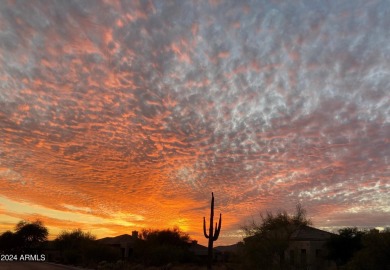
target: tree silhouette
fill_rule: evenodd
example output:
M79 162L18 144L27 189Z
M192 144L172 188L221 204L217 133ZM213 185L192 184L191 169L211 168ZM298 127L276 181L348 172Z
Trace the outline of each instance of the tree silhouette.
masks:
M54 241L55 245L61 250L66 249L76 249L81 247L95 240L96 238L95 236L88 232L84 232L80 229L76 229L70 232L68 231L64 231L60 233Z
M354 253L353 257L347 265L347 269L362 270L382 270L390 269L390 229L385 230L381 232L377 230L373 229L363 235L362 240L362 245L360 250Z
M80 265L93 268L98 266L97 265L100 261L112 262L117 261L121 256L120 251L112 247L102 244L97 241L95 236L88 232L84 232L80 229L76 229L72 231L64 231L60 233L54 241L54 245L61 253L63 263L76 265Z
M43 242L47 241L48 233L48 229L43 225L42 221L38 220L31 222L22 220L18 223L15 228L17 241L21 241L22 249L31 252L37 252L40 247L42 246Z
M328 251L328 258L336 262L337 266L341 266L346 264L353 256L355 252L356 252L362 248L362 240L364 232L360 231L356 228L347 227L339 230L339 235L334 235L330 238L326 244Z
M76 229L70 232L66 231L61 232L54 241L54 244L60 251L64 260L64 263L75 264L80 264L86 260L86 251L89 247L93 245L96 237L89 233L84 232L80 229Z
M188 244L190 240L190 238L188 234L182 232L179 228L176 227L171 230L172 229L158 230L143 230L140 235L141 239L148 243L155 244L163 245L184 246L188 246Z
M7 231L0 235L0 252L9 253L24 253L28 252L31 253L35 253L39 252L43 245L47 240L48 233L48 229L43 225L42 221L38 220L32 222L21 220L15 227L15 232Z
M134 251L134 256L135 260L138 260L145 265L162 266L169 263L181 262L182 263L191 261L193 257L189 250L190 242L191 240L188 234L182 232L179 228L176 227L172 229L155 230L150 229L141 231L139 240L137 239Z

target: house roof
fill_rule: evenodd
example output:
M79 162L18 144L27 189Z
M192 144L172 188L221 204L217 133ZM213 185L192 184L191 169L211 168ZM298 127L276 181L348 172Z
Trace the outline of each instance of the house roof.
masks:
M189 249L190 249L190 251L194 253L196 255L200 256L204 256L208 254L208 248L202 245L196 243L192 243Z
M293 241L302 241L306 240L315 241L324 241L328 239L329 237L333 235L334 234L326 231L325 231L312 227L305 225L303 225L294 230L290 236L290 240ZM250 239L255 239L257 235L255 235L244 238L244 241L248 241Z
M114 237L107 237L97 240L98 241L104 244L111 245L129 243L133 243L135 239L131 235L125 234L122 235Z
M195 255L200 256L204 256L208 255L208 247L201 245L196 242L193 242L189 248L189 250L195 254ZM222 252L216 248L213 248L214 255L215 254L219 254Z
M303 240L322 241L326 240L334 234L332 233L308 226L300 226L298 229L293 232L290 239L296 241Z
M215 247L215 249L221 252L237 252L239 248L240 243L235 243L237 244L234 244L226 246L219 246Z

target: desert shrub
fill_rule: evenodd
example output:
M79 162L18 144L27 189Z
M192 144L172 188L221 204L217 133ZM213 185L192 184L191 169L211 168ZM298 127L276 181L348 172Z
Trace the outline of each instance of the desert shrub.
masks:
M65 231L60 234L54 241L56 248L60 250L63 258L63 262L67 264L80 265L94 267L101 261L114 262L121 258L120 250L114 248L109 246L104 245L96 241L96 237L89 233L84 232L79 229L69 232Z
M179 262L182 263L194 261L194 255L191 254L189 250L190 243L190 239L188 235L182 232L177 228L172 229L160 230L144 230L141 232L141 236L136 243L134 250L134 258L145 265L154 266L162 266L171 263Z
M390 231L379 232L375 230L371 230L371 231L365 234L362 239L362 245L361 249L354 253L351 259L347 265L347 269L356 270L386 270L390 269Z

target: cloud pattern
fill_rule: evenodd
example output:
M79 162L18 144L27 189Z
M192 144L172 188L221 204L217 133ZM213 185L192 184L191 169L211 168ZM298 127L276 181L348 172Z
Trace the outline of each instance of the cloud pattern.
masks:
M69 214L77 224L117 234L140 228L179 226L201 241L201 218L208 213L210 191L217 193L217 207L224 215L224 234L220 243L232 243L240 239L237 231L247 219L265 209L289 209L300 200L317 226L329 228L352 225L365 226L389 226L390 94L390 46L390 5L385 1L344 1L340 2L308 1L214 1L27 1L5 1L0 4L0 168L2 229L7 227L7 218L38 214L54 227L66 226ZM33 210L20 212L27 205L41 205L42 213ZM90 216L97 217L95 222L82 222Z

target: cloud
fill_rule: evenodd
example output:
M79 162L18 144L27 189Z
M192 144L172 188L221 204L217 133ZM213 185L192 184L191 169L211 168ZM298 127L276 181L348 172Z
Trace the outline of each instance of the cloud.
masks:
M332 3L297 1L293 3L272 3L267 1L179 3L143 2L91 3L72 1L55 1L51 3L0 3L0 82L0 178L5 208L20 200L45 208L46 217L54 218L54 210L69 215L88 215L99 220L113 219L103 228L123 233L123 226L134 224L134 228L181 225L199 237L199 220L207 213L210 191L216 192L218 209L226 215L226 227L232 235L252 215L261 210L283 208L302 200L312 212L319 226L327 226L325 215L330 220L344 214L355 220L349 209L366 202L367 211L378 209L378 214L372 217L373 225L386 223L388 186L389 170L390 99L386 91L389 87L388 38L385 34L390 24L386 14L389 8L383 1Z

